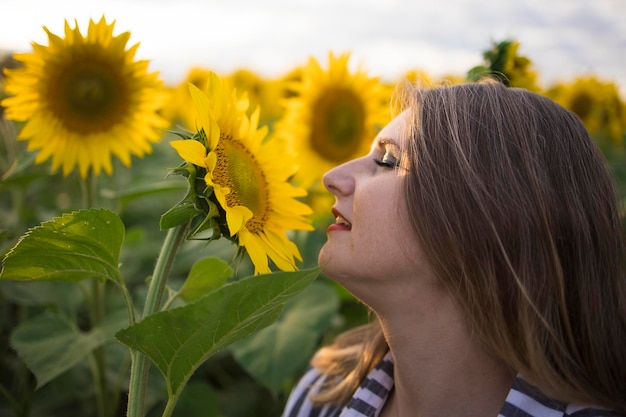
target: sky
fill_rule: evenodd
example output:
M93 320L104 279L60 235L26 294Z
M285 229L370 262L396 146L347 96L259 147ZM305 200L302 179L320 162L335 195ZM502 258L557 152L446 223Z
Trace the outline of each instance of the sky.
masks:
M182 81L191 66L202 66L220 72L229 72L239 68L247 68L267 77L280 76L314 56L324 63L329 51L351 53L351 64L385 80L393 80L410 70L423 70L435 78L447 74L463 75L472 67L482 63L482 53L496 41L515 39L521 43L520 53L531 59L539 75L540 85L546 87L559 80L570 81L577 76L590 74L617 84L626 98L626 0L260 0L0 0L0 51L30 51L30 41L48 44L42 26L62 35L64 20L77 21L84 34L90 17L97 21L104 14L108 21L116 20L115 34L131 31L130 44L141 43L136 57L151 60L150 69L159 71L165 82L174 84Z

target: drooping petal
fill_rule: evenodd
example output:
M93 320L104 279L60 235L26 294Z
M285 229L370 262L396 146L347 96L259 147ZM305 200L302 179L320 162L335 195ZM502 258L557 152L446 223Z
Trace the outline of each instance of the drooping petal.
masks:
M199 142L194 140L174 140L169 142L171 146L175 149L181 158L193 164L204 167L206 158L206 150L204 146Z

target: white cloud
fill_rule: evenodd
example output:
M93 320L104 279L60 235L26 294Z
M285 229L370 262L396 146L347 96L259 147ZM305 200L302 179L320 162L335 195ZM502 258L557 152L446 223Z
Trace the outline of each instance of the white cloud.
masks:
M521 41L522 52L532 59L542 79L547 82L589 71L617 82L626 92L626 24L626 2L622 0L505 0L496 2L483 0L440 0L429 2L418 2L411 0L252 0L211 1L191 0L131 0L56 1L38 0L0 0L4 18L0 30L0 49L28 50L30 40L44 43L48 40L41 27L45 25L56 34L62 31L64 19L77 19L82 29L90 17L97 19L105 12L108 19L116 19L118 32L132 31L131 43L142 42L137 56L153 60L151 68L160 70L169 81L178 81L192 65L203 65L225 72L245 65L266 75L278 75L305 61L311 54L323 59L328 51L349 51L376 75L390 78L416 67L438 74L449 73L461 74L482 61L482 52L493 42L510 37Z

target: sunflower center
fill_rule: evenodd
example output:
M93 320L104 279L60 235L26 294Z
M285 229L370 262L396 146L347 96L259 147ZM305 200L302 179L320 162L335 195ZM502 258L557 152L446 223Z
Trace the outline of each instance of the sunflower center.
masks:
M54 113L68 130L81 134L91 134L105 131L122 121L129 107L129 92L125 78L119 71L114 63L103 61L100 57L84 56L69 61L66 65L59 67L50 84L48 100Z
M591 113L594 105L592 96L586 92L580 92L575 95L571 103L571 107L572 111L578 115L581 119L585 120Z
M263 171L252 153L239 141L226 137L221 137L215 149L217 156L217 163L213 173L213 179L218 185L230 188L230 193L226 195L226 202L229 207L244 206L252 211L253 217L247 221L246 228L253 233L262 231L269 215L269 195L268 184Z
M312 120L311 145L314 150L325 159L338 163L349 159L358 148L364 132L365 118L365 109L361 99L355 93L348 89L330 89L317 100L312 109Z

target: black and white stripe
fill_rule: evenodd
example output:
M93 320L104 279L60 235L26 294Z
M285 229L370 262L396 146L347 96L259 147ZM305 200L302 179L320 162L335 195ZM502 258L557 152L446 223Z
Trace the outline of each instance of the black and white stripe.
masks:
M309 398L310 394L318 392L324 380L323 376L313 368L309 369L293 390L288 401L282 417L378 417L394 385L393 376L393 359L389 351L377 366L369 373L348 403L344 406L328 405L321 407L314 407ZM518 375L497 417L626 417L625 415L597 407L584 405L566 404L550 399Z
M374 369L368 375L357 390L352 398L345 407L339 417L377 417L381 411L394 384L393 375L393 359L389 351Z
M345 406L327 405L318 408L311 403L309 396L319 391L324 381L324 377L314 368L309 369L294 388L289 398L282 417L369 417L378 416L394 384L393 375L393 359L389 351L368 375L354 394L350 401Z

